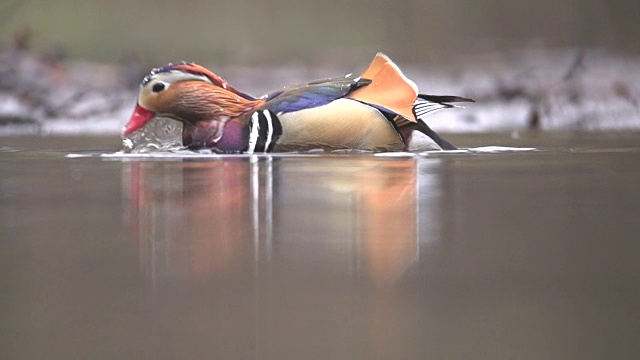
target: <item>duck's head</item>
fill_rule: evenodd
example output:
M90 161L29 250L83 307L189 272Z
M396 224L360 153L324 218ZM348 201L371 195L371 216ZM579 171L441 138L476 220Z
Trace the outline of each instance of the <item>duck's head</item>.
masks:
M194 63L183 62L178 64L170 64L164 67L153 69L143 80L140 86L137 104L129 121L123 130L122 135L127 135L141 128L156 116L168 117L186 124L198 126L214 121L223 123L232 118L237 117L251 110L257 106L257 102L254 98L239 91L230 85L224 79L207 69Z

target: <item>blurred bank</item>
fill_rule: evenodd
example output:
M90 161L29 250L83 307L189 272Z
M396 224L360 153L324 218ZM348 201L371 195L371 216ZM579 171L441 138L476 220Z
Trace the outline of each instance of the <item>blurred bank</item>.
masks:
M363 70L377 51L388 53L425 93L448 93L476 98L479 102L466 110L444 112L432 118L434 129L454 132L509 131L533 128L547 130L587 130L640 129L638 100L640 92L640 26L636 14L640 13L640 2L629 0L573 0L516 2L489 0L480 3L467 0L433 1L325 1L299 2L279 0L226 2L197 0L165 1L90 0L86 1L7 0L0 5L0 134L31 133L117 133L128 116L135 101L136 86L150 68L179 60L195 61L209 67L249 93L258 95L283 85Z

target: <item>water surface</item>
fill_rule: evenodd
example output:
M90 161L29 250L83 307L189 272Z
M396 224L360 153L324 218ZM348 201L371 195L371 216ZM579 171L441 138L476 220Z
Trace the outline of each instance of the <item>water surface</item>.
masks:
M378 158L370 154L188 159L100 158L99 154L116 152L121 144L117 138L1 138L0 151L0 279L4 294L0 299L0 354L3 359L139 358L384 359L452 358L469 359L536 359L603 358L634 359L640 357L640 260L640 193L640 134L528 134L452 136L452 142L467 147L491 145L539 148L528 152L429 154L415 157ZM84 154L88 157L65 158L69 154Z

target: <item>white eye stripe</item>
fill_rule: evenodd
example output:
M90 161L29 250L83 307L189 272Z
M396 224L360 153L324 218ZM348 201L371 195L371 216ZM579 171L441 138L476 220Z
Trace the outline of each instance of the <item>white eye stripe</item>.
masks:
M213 83L210 79L203 75L193 74L182 71L177 71L174 70L160 73L154 75L148 79L144 86L154 86L150 84L155 84L159 82L164 83L166 88L172 83L179 81L191 80L195 80L204 81L208 83Z

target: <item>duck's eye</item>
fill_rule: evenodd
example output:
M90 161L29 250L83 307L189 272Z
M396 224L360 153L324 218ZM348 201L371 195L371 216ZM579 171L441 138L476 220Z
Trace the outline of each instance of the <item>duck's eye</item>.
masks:
M163 91L165 88L165 84L160 82L153 85L152 90L155 94L156 93Z

